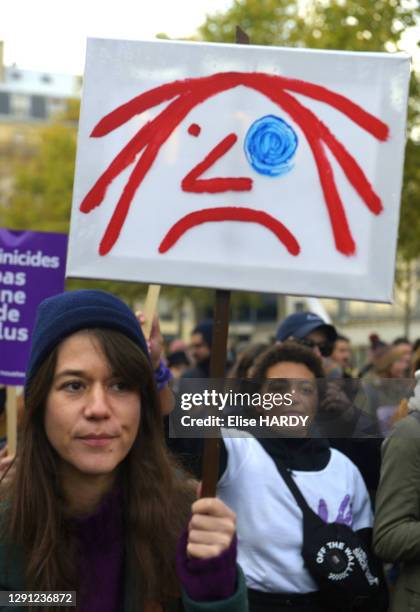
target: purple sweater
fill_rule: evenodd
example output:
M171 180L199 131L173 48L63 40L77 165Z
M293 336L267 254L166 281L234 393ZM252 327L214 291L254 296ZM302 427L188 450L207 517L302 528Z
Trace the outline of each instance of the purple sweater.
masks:
M121 496L119 490L115 490L105 497L97 511L91 515L75 520L80 549L81 560L80 565L80 589L78 593L78 603L80 607L80 612L120 612L122 608L124 579L124 531Z
M125 535L123 519L121 493L118 488L106 496L95 514L73 520L80 545L81 562L80 567L80 589L78 593L79 612L121 612L123 604L124 590L124 547ZM186 554L187 530L185 530L180 539L177 550L176 563L177 573L183 588L192 600L199 601L209 601L227 598L234 594L236 586L236 541L233 542L229 549L217 557L207 560L189 559Z

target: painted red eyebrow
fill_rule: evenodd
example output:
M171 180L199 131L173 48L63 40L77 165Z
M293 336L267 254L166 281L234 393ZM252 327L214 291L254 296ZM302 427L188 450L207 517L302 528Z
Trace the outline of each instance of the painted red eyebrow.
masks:
M101 137L118 128L135 116L176 96L185 95L194 90L197 86L210 87L215 90L213 94L242 85L257 89L256 83L252 84L253 77L260 78L270 81L279 88L306 96L325 103L335 108L372 135L379 140L386 140L389 134L389 127L379 119L348 98L325 87L305 81L263 73L226 72L213 74L207 77L189 78L178 80L150 89L117 108L106 115L100 120L91 133L91 137ZM231 85L226 87L226 80Z
M181 183L182 189L187 192L198 193L219 193L229 191L251 191L253 182L249 177L239 177L200 179L199 177L222 157L234 146L238 139L236 134L232 133L228 135L211 150L202 161L197 164L184 178Z

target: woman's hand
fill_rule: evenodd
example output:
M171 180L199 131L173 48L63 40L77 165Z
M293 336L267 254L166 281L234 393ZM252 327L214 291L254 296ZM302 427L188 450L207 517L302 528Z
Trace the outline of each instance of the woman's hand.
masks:
M230 547L236 531L236 514L218 498L201 498L192 505L192 517L190 521L188 529L187 552L188 556L200 559L208 559L218 556Z
M146 339L153 370L156 370L159 366L164 355L164 340L160 330L159 320L156 314L153 320L150 336L151 337ZM171 413L175 405L175 397L169 385L166 385L159 391L162 417ZM146 319L142 311L137 311L135 315L142 329L146 321Z
M153 369L157 369L164 354L164 340L160 330L159 320L156 314L153 319L151 330L150 337L146 339ZM145 317L142 311L137 311L135 315L142 329L146 321Z

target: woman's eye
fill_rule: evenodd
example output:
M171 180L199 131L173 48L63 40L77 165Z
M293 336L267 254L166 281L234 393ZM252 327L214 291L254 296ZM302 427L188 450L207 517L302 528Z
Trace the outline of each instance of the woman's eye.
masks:
M66 381L61 387L63 390L71 392L76 392L81 390L83 385L81 381Z
M117 381L113 383L112 382L111 388L116 391L120 392L124 392L129 390L129 384L123 381Z

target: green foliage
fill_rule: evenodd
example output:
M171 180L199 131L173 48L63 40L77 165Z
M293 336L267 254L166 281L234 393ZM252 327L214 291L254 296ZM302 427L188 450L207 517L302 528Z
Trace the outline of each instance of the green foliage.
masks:
M240 25L249 36L252 44L297 46L308 48L331 49L354 51L393 51L403 48L403 36L407 29L419 24L420 17L419 0L306 0L305 4L297 0L233 0L232 6L224 13L211 14L198 30L199 38L212 42L235 42L235 26ZM420 75L413 70L411 80L407 127L408 139L405 160L398 249L400 258L409 260L420 257L420 128Z
M206 21L198 28L198 36L203 40L211 42L235 42L235 28L238 24L250 37L252 44L299 46L310 48L334 49L358 51L378 51L395 49L399 44L402 32L417 24L418 0L306 0L305 4L297 0L233 0L232 6L224 13L220 12L207 16Z
M234 0L232 6L224 13L218 13L208 16L204 24L199 28L198 33L201 39L213 42L226 42L231 43L235 42L235 31L236 25L240 26L249 36L253 44L268 45L290 44L297 36L298 18L298 2L287 0Z
M416 25L415 9L419 7L417 1L385 0L315 0L308 4L304 13L299 19L299 24L297 29L298 35L295 42L309 48L335 49L353 51L374 51L396 50L400 42L401 34L408 28Z
M406 158L404 170L404 183L401 206L401 213L399 231L399 254L406 262L420 257L420 223L419 219L420 215L420 143L409 139L406 149Z
M1 225L15 229L30 229L36 231L48 231L67 232L71 205L71 197L74 174L74 162L76 147L76 136L74 128L59 124L55 124L44 129L40 135L40 143L37 153L23 165L19 166L16 172L14 193L9 207L1 211L2 216Z

